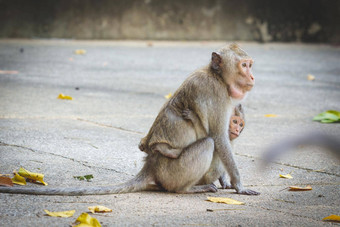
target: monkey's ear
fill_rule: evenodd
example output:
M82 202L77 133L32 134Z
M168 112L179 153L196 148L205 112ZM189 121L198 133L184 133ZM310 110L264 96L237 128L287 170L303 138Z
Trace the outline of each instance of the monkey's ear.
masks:
M211 64L211 68L216 72L220 73L221 71L221 67L222 59L220 55L218 53L214 52L212 54Z
M235 113L237 116L241 116L241 113L243 115L244 114L244 110L241 104L238 104L235 108Z
M234 51L241 49L240 48L238 44L237 43L233 43L229 45L229 48Z

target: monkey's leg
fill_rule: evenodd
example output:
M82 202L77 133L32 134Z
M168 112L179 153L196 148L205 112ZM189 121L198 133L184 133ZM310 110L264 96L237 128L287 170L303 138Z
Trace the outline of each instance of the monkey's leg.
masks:
M226 173L225 172L219 177L219 181L222 187L222 189L230 189L232 188L230 183L227 179L226 177Z
M187 147L183 149L182 154L176 159L170 159L166 157L160 155L158 162L160 164L156 169L156 176L157 180L167 191L181 193L209 192L216 192L217 188L211 185L202 185L193 187L203 176L208 170L212 161L214 150L214 141L210 138L204 138L197 141Z
M175 149L170 147L170 145L164 143L160 143L152 146L152 151L154 152L158 152L167 157L172 158L178 158L182 151L182 149Z
M234 159L230 142L227 137L222 137L215 139L216 148L215 148L221 160L224 164L224 166L228 173L230 177L230 179L231 187L236 190L238 194L251 195L258 195L261 193L248 189L244 188L242 184L240 179L240 175Z
M209 170L206 172L202 178L198 183L198 185L204 185L213 183L219 179L222 187L223 189L228 188L228 183L230 187L230 183L227 182L226 176L225 169L217 153L214 153L212 162L211 163Z

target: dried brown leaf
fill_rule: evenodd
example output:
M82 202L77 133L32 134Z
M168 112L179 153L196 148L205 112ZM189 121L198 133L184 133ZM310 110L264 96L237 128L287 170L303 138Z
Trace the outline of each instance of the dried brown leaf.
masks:
M13 183L10 177L2 176L0 176L0 186L5 186L12 187L13 185Z

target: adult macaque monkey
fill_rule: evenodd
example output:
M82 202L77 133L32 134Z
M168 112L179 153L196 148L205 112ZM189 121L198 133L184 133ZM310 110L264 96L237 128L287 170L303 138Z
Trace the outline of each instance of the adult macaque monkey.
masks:
M255 195L260 193L242 187L238 169L234 160L228 132L230 117L236 104L244 98L247 92L251 90L254 84L254 78L251 72L253 61L239 46L233 44L228 47L223 48L217 53L213 51L210 65L196 71L186 79L173 96L161 109L146 137L145 141L147 152L144 166L135 178L121 185L83 188L56 188L52 189L14 188L5 187L0 188L0 192L32 194L57 195L76 195L121 193L155 189L163 189L170 192L184 193L205 192L216 192L216 188L213 184L197 185L210 168L214 155L218 156L229 174L231 181L231 186L238 194ZM182 112L188 108L197 115L208 135L202 138L198 137L193 124L182 117ZM172 148L179 149L181 155L177 158L169 158L161 154Z

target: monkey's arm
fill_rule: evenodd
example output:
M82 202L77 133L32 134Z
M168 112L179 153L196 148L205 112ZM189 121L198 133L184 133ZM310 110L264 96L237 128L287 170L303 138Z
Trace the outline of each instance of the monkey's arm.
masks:
M178 158L182 151L182 149L177 149L170 147L171 146L165 143L159 143L154 145L153 145L151 149L154 152L158 152L167 157L172 158Z
M228 173L230 177L231 181L231 187L235 189L236 190L238 194L252 195L256 195L261 194L257 192L252 190L243 188L243 186L240 179L240 175L235 161L233 156L231 144L228 136L223 134L223 136L219 136L214 138L215 144L215 150L218 154Z
M223 164L219 162L218 165L220 165L220 167L216 167L222 169L223 167L223 171L219 171L221 174L219 178L218 179L223 190L224 189L232 189L232 187L230 183L231 182L227 180L226 173L225 169ZM230 141L232 148L233 150L234 148L234 144L233 140Z
M203 138L207 136L207 134L206 130L202 124L201 120L198 118L197 114L192 111L188 109L184 110L183 109L182 116L185 120L190 120L192 123L195 129L196 135L197 135L197 139L199 139Z
M161 143L157 144L153 144L155 145L151 146L151 150L154 152L158 152L167 157L172 158L178 158L182 150L180 149L175 149L171 148L168 144L164 143ZM148 137L143 137L145 138L142 138L138 146L141 151L148 153L147 144L146 142L147 138Z

